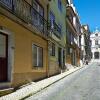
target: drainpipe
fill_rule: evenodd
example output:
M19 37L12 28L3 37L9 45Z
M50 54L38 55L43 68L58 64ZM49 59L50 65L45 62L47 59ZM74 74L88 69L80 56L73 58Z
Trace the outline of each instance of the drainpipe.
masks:
M49 71L50 61L49 48L49 38L47 44L48 49L47 47L48 53L47 57L48 55L48 62L47 73L47 77L49 77ZM47 31L48 29L48 25L49 13L49 2L47 5ZM48 34L49 36L49 33Z

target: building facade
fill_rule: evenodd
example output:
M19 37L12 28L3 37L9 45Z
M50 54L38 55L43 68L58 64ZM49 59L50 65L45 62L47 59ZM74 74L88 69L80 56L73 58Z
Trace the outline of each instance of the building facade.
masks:
M33 0L0 0L0 88L3 87L15 87L23 84L29 82L47 77L48 75L48 42L47 38L48 34L47 27L47 10L48 0L37 0L39 1ZM2 83L3 81L3 85Z
M54 75L60 73L62 69L63 70L65 66L66 52L65 45L66 47L66 0L55 0L57 1L51 0L53 1L47 0L5 0L1 0L0 3L0 67L0 88L11 87L15 87L29 82L34 81ZM6 84L2 85L2 82Z
M65 20L66 14L66 0L52 0L49 2L48 9L48 22L50 26L49 29L49 34L50 32L49 36L48 47L49 45L48 49L49 47L49 76L56 74L61 72L62 69L64 69L65 63L65 52L66 36L66 24Z
M96 31L92 33L90 37L91 41L91 48L92 56L92 60L99 60L100 58L100 34L99 30L96 29Z
M90 61L91 59L91 42L90 37L91 33L88 25L82 25L81 34L82 32L81 39L81 59L84 64L86 60Z
M63 69L64 71L67 64L71 65L78 66L80 65L80 61L81 41L81 26L79 17L72 0L0 0L0 88L11 87L17 87L23 84L33 81L39 80L62 72ZM87 56L88 52L91 48L88 49L84 48ZM89 35L84 36L88 42L88 37ZM85 45L89 46L86 41L84 41Z
M77 13L74 5L73 4L72 0L68 0L68 3L66 9L66 15L67 13L66 18L66 23L67 23L66 27L67 31L67 34L66 39L67 37L66 42L67 56L68 57L66 57L68 65L69 64L73 64L71 65L79 66L80 64L80 37L81 33L80 28L81 24L80 26L80 21L78 15L78 13Z

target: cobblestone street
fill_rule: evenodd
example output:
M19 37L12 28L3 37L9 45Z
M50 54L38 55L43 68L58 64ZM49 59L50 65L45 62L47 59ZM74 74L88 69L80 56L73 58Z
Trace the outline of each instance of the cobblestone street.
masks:
M99 78L100 72L100 64L98 63L92 63L91 65L87 66L86 67L82 69L77 72L76 72L60 81L61 82L56 83L42 91L27 99L25 100L100 100L100 76Z

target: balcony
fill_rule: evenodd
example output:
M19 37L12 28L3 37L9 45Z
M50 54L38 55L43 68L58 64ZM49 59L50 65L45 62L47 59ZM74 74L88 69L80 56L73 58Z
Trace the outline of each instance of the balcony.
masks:
M61 30L59 26L54 22L52 24L51 20L48 24L48 29L52 37L59 41L61 38ZM55 38L55 36L56 36L56 37Z
M73 23L73 19L69 16L66 16L66 18L70 24L70 27L71 25L73 29L76 34L76 30L75 27Z
M27 24L29 24L36 28L40 31L42 36L46 36L46 38L48 34L47 27L47 21L43 18L45 17L41 16L41 14L34 9L31 5L24 0L0 0L0 6L1 6L12 13L14 15L20 19Z

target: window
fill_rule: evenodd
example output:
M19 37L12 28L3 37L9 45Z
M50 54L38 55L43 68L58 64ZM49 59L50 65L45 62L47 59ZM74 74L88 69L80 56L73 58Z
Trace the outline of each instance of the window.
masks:
M50 11L50 16L49 14L50 18L50 23L52 30L54 27L55 17L53 13Z
M61 12L62 12L62 4L61 0L58 0L58 7Z
M33 7L34 9L32 11L32 21L33 25L37 26L42 32L43 30L44 22L43 17L44 19L44 9L39 3L34 0L33 1Z
M33 44L32 46L32 50L33 60L33 66L36 67L43 67L43 48L40 47Z
M58 30L61 35L62 29L62 25L61 24L57 25L59 26L59 30Z
M63 68L65 65L65 50L63 50Z
M35 0L33 0L33 8L42 16L44 16L44 11L43 7L39 4L37 4L39 3L35 1Z
M70 47L67 47L67 54L70 55Z
M0 2L1 2L6 5L9 9L12 9L12 0L0 0Z
M98 36L97 32L95 35L96 36Z
M55 44L53 43L51 43L51 47L50 45L51 49L50 54L51 56L55 56Z
M98 40L95 40L95 45L98 45Z
M68 40L69 44L71 44L72 38L72 34L69 30L68 35Z

